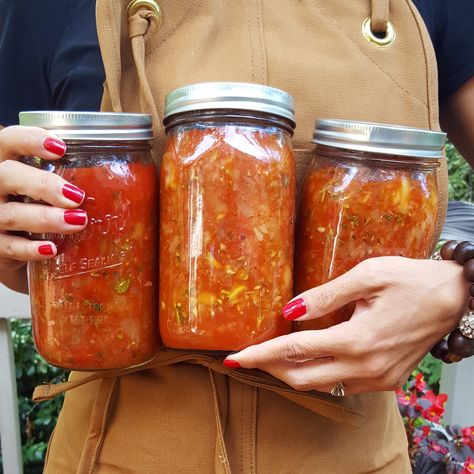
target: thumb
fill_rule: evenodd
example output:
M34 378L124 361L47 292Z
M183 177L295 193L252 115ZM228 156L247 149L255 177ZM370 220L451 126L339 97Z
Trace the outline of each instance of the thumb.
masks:
M306 291L298 295L283 307L282 312L283 316L288 320L292 320L302 321L314 319L325 315L342 307L351 302L362 299L367 299L372 295L374 290L380 287L380 283L375 275L377 273L371 271L370 266L374 266L370 259L362 262L346 273L326 283Z

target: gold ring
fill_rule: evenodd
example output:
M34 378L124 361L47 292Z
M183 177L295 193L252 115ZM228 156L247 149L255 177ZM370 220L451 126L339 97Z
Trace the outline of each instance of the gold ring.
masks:
M337 397L344 397L345 395L344 385L343 382L337 382L332 389L330 393L332 396Z

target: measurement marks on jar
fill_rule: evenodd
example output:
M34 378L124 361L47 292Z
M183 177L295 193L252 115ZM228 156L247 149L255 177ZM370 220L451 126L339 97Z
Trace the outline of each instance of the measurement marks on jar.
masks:
M125 257L125 252L122 253L92 258L82 258L78 261L68 262L57 262L53 272L53 279L57 280L88 274L92 274L97 273L99 277L101 272L123 265Z

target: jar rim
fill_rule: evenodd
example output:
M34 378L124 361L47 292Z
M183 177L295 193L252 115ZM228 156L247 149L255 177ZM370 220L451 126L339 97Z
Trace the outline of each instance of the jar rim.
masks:
M294 126L295 121L294 100L292 96L283 90L260 84L236 82L207 82L188 85L171 91L165 98L165 105L164 118L183 112L202 110L219 109L250 110L264 112L283 117L290 120Z
M444 158L444 148L446 140L446 133L432 130L408 127L397 125L357 121L351 121L332 119L317 119L315 125L312 143L339 148L375 153L395 155L414 158L436 160Z
M66 140L88 141L92 140L99 141L134 141L149 140L153 139L152 126L152 116L148 114L103 112L71 111L24 111L19 113L19 124L25 126L34 126L46 129L54 133L60 138Z

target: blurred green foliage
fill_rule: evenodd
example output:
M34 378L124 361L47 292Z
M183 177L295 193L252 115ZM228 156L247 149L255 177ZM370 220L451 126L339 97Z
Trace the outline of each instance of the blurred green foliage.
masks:
M63 397L57 397L51 401L35 404L30 400L35 386L48 382L59 383L67 378L67 372L51 366L40 357L36 351L33 340L30 321L22 320L12 320L12 334L16 367L16 372L18 399L24 468L25 474L41 474L43 467L43 463L48 441L54 427L63 401Z
M474 171L451 143L448 143L446 147L446 153L448 166L449 184L449 199L456 201L465 201L474 202Z

